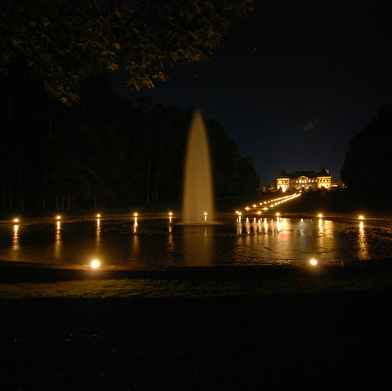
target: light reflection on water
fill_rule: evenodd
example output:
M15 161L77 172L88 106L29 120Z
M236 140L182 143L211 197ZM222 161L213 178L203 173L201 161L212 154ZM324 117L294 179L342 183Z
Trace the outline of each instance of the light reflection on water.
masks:
M94 258L99 258L104 265L117 265L133 268L162 268L168 266L258 265L304 264L314 257L323 263L334 264L369 259L392 258L392 223L348 222L319 219L255 218L219 219L219 224L208 226L185 226L177 224L178 220L157 218L144 219L136 216L131 218L84 220L9 224L0 224L0 260L19 262L33 262L68 265L87 264Z

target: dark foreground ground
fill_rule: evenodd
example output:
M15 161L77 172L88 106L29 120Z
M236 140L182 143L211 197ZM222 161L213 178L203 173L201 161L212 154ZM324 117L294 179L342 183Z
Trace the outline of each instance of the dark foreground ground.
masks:
M137 297L110 299L68 299L0 300L0 390L6 390L206 390L263 390L295 389L320 390L389 389L392 384L391 323L391 291L373 289L368 291L329 293L303 293L254 296L150 299Z

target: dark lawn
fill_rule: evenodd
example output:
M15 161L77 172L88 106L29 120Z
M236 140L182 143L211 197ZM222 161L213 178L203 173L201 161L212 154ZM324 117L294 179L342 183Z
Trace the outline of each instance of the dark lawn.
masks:
M324 293L208 298L163 298L157 299L135 298L100 299L45 299L0 301L1 358L0 365L0 390L83 390L87 389L126 390L247 390L306 389L311 390L388 389L392 385L391 358L391 294L387 291Z

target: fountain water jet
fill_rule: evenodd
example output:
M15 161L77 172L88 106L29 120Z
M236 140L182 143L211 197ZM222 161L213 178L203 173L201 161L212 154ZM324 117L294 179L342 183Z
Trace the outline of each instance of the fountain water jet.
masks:
M211 165L208 140L204 123L202 116L197 112L194 116L190 128L186 156L184 179L183 223L184 224L209 224L213 223L214 210L213 209L213 191Z

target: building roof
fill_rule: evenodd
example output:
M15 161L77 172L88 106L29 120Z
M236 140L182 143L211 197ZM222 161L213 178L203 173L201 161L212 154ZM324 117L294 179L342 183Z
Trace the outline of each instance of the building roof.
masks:
M277 178L298 178L302 176L305 176L311 178L316 178L322 176L331 176L329 170L323 168L322 170L318 171L294 171L290 173L286 173L283 169L280 174Z

